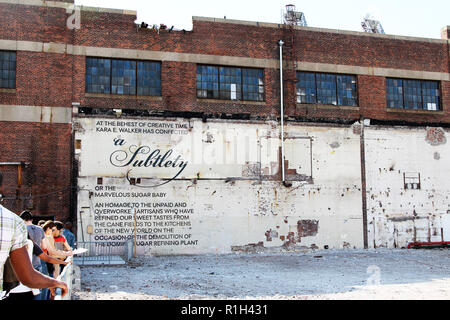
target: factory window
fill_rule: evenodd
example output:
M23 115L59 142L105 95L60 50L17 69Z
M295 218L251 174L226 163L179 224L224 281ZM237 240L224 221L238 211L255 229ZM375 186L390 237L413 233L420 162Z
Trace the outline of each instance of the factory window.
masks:
M297 103L316 103L317 89L316 91L315 75L314 73L304 72L298 72L297 75Z
M263 83L264 74L262 69L257 69L230 67L225 67L198 65L197 68L197 97L202 98L232 100L264 101L264 81Z
M6 51L0 51L0 88L15 89L16 85L16 52Z
M356 76L348 75L331 74L307 72L297 72L297 103L334 105L345 106L357 106L357 93Z
M86 63L86 92L91 93L116 94L123 95L161 96L161 65L159 62L141 61L115 59L93 58L87 58Z
M396 79L388 78L386 81L386 85L387 107L390 108L408 109L417 110L440 110L440 95L439 82L435 81L416 80Z
M137 72L138 76L137 85L137 94L144 96L161 96L161 64L147 61L138 61L137 66Z
M136 61L122 60L112 60L112 66L111 70L112 74L111 81L111 93L114 94L136 95Z

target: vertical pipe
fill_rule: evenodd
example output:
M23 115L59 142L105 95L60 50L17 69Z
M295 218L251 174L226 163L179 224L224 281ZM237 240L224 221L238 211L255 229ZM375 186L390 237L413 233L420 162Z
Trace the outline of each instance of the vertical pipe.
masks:
M18 165L18 188L21 188L21 183L22 185L21 179L22 175L21 170L22 172L22 165L20 165L22 164Z
M136 225L137 227L136 218L136 208L134 208L134 258L138 257L137 256L137 234Z
M283 90L284 92L283 85L283 57L282 59L283 51L283 46L284 42L280 39L278 43L279 44L280 52L280 107L281 129L281 159L282 179L283 185L285 182L285 163L284 142L284 111Z
M361 125L360 123L361 128L360 141L360 150L361 172L361 183L362 205L363 231L363 244L365 249L368 249L368 232L367 201L366 177L366 170L365 147L365 129L364 118L360 118ZM375 232L374 234L374 245L375 243Z

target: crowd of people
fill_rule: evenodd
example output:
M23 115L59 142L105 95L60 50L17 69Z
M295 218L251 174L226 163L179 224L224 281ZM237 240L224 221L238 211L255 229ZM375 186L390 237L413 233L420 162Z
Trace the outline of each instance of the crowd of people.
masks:
M72 251L76 244L74 235L71 231L72 224L68 222L64 223L50 220L42 220L34 225L32 212L24 211L19 215L12 212L0 204L0 300L12 301L37 300L53 300L55 288L61 288L63 297L67 294L67 284L56 279L69 263L66 258L73 255ZM3 178L0 172L0 198Z

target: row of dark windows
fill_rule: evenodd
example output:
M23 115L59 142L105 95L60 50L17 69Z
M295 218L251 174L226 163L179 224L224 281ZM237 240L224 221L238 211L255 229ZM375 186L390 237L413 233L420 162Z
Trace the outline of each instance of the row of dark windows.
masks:
M161 62L86 57L86 93L149 96L161 96ZM197 98L204 99L240 100L247 101L264 101L265 90L263 69L203 65L198 65L196 82ZM353 75L309 72L297 72L297 82L296 89L297 103L306 104L317 104L341 106L358 106L357 85L357 77ZM386 78L386 88L387 108L393 108L419 110L441 110L440 84L436 81ZM11 51L0 51L0 88L14 89L16 85L16 53Z
M93 93L128 95L155 96L161 96L161 62L138 61L115 59L93 58L86 58L86 92Z

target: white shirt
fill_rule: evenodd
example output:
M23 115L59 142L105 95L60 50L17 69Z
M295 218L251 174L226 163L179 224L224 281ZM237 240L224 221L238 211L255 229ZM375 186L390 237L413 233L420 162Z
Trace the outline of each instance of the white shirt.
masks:
M40 293L40 290L38 289L32 289L28 287L27 287L21 283L18 283L20 284L9 292L12 293L22 293L32 291L34 295L36 295ZM33 243L32 241L28 239L27 242L27 249L30 260L30 263L32 260L33 247Z

